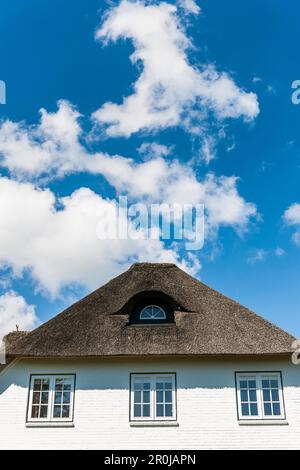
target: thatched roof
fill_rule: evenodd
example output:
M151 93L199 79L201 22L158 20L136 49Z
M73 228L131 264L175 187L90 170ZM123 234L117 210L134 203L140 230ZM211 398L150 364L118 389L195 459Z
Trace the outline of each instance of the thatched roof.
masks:
M46 323L19 339L8 347L8 354L13 356L56 357L166 355L260 355L289 354L294 338L282 330L236 302L217 292L189 275L173 264L136 263L128 270L67 309ZM157 325L130 325L130 316L135 299L154 292L168 300L174 312L175 324Z

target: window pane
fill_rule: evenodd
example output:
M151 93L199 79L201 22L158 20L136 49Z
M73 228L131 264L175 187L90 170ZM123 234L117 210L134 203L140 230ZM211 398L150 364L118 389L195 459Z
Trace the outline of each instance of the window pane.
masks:
M134 405L134 416L137 417L141 417L141 405Z
M279 402L279 393L278 389L274 389L271 391L272 395L272 401L276 401Z
M34 382L34 390L40 390L41 388L41 379L35 379Z
M146 417L150 417L150 405L146 404L148 405L143 405L143 416Z
M170 404L166 404L165 407L165 416L167 417L171 417L172 415L172 405Z
M33 404L39 404L40 398L40 393L38 392L33 392Z
M164 410L163 408L165 407L161 404L157 404L156 409L156 413L157 417L161 417L164 416Z
M55 389L59 391L63 389L63 379L56 379L56 382Z
M265 388L269 388L269 380L262 380L262 387Z
M267 416L271 416L272 414L271 403L264 403L264 414Z
M32 406L31 418L35 418L34 419L39 417L39 407L37 406Z
M62 418L69 418L70 410L70 406L68 405L64 405L62 408Z
M140 383L135 383L134 386L134 390L141 390L142 388L142 384Z
M143 389L146 390L150 390L151 385L150 382L145 382L143 385Z
M137 391L135 391L134 394L134 402L137 403L141 403L141 392Z
M266 389L264 389L263 392L263 400L266 401L271 401L270 390Z
M258 414L258 407L256 403L250 403L250 410L251 416L257 416Z
M254 389L256 389L256 381L254 380L249 380L248 383L248 387Z
M40 418L46 418L47 416L48 406L41 406L40 409Z
M241 402L248 402L248 394L247 390L242 390L240 391L241 397Z
M168 390L172 390L172 383L168 382L166 383L165 384L165 389Z
M241 407L242 411L242 415L245 416L249 416L249 408L248 404L244 403L242 403Z
M49 389L49 379L42 379L42 390L44 391L48 391Z
M66 404L70 404L70 399L71 395L70 392L64 392L63 395L63 403Z
M250 390L249 392L249 396L250 402L256 402L257 400L256 394L256 390Z
M245 380L241 380L240 383L240 388L247 388L247 381Z
M172 391L166 391L165 394L165 402L168 403L172 403Z
M60 418L61 416L61 406L54 406L53 415L54 418Z
M150 392L148 391L144 391L143 394L143 402L146 403L150 403Z
M163 392L161 391L157 391L156 394L156 400L158 403L162 403L163 401Z
M41 395L41 403L44 404L48 404L48 396L49 396L48 392L42 392Z
M277 416L281 415L280 403L273 403L273 415Z
M62 393L60 392L55 392L55 396L54 403L57 404L61 404L62 400Z
M271 388L278 388L278 380L271 380Z
M156 385L156 390L163 390L164 388L164 384L160 382L157 382Z

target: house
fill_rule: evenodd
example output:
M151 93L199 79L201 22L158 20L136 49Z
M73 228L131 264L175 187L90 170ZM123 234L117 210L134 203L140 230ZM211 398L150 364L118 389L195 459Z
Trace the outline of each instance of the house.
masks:
M270 449L300 449L300 367L291 362L293 337L236 302L217 292L184 272L173 264L136 263L128 270L30 333L14 332L6 337L7 363L0 373L0 448L5 449Z

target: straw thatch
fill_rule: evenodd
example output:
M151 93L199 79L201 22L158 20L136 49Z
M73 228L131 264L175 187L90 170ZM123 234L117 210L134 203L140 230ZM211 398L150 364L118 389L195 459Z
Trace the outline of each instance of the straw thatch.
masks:
M279 328L270 323L236 302L222 295L184 272L173 264L136 263L127 271L73 305L46 323L14 342L10 342L8 354L12 356L57 357L163 355L260 355L289 354L294 338ZM136 301L148 295L159 296L170 305L174 313L174 324L136 325L130 323L130 317Z

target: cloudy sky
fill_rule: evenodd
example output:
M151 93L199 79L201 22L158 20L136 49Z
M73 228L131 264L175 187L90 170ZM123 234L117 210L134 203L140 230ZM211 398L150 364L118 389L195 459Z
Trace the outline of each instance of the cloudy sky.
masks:
M30 0L2 0L0 21L1 79L6 82L8 103L0 106L0 336L18 326L22 329L29 329L50 318L77 299L126 269L135 261L174 262L209 285L247 306L295 335L300 335L299 313L300 219L300 172L299 141L300 107L291 103L292 82L300 78L296 46L299 42L299 4L292 0L288 10L283 1L235 0L132 1L75 0L71 2ZM175 240L100 240L96 233L99 215L116 207L119 196L127 196L129 203L205 204L205 242L202 250L186 251L184 244Z

